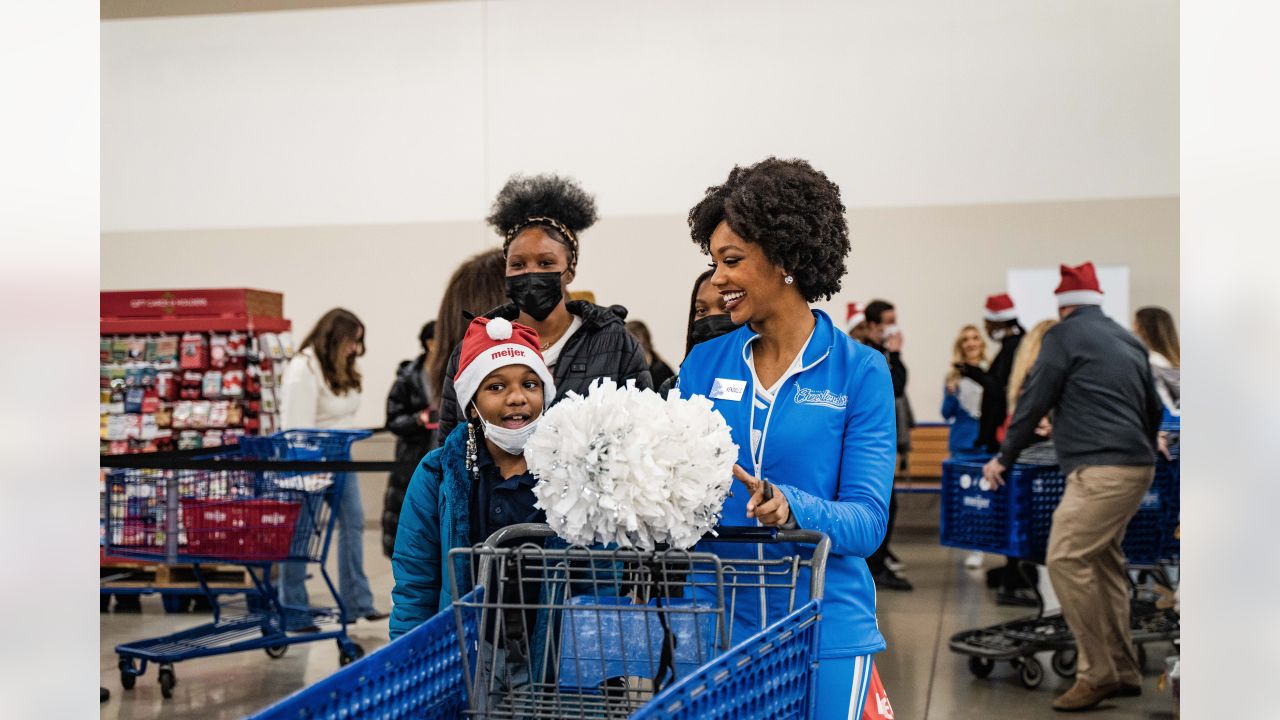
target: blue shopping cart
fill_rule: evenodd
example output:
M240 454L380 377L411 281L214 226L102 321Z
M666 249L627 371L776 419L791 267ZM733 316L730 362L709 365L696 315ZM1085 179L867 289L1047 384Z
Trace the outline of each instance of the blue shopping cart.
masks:
M940 537L942 545L995 553L1044 564L1053 515L1067 482L1057 466L1016 465L1006 471L1004 486L991 487L982 480L982 463L947 460L944 464L941 498ZM968 657L968 668L975 677L986 678L1000 660L1010 662L1027 688L1037 688L1046 676L1036 654L1051 651L1050 667L1062 678L1075 675L1075 640L1061 613L1043 613L1043 602L1037 615L987 627L964 630L953 635L948 642L952 651ZM1175 454L1172 460L1159 459L1152 484L1127 527L1122 546L1130 567L1153 575L1159 584L1172 587L1163 568L1178 563L1178 541L1180 464ZM1147 643L1174 640L1180 636L1178 613L1160 606L1136 586L1131 605L1131 635L1141 662Z
M547 525L515 525L499 531L480 546L453 551L449 568L453 606L394 642L257 715L255 719L412 717L533 718L806 718L813 717L822 586L830 540L822 533L754 528L722 529L717 542L778 542L811 549L806 556L724 562L712 553L664 550L590 549L557 546ZM734 602L754 602L761 590L784 592L790 599L790 611L763 628L734 628Z
M289 430L267 437L245 437L240 443L201 459L259 462L264 469L201 469L183 470L119 469L108 472L104 497L104 550L108 556L155 561L193 563L194 574L212 609L213 621L164 636L117 645L122 687L131 690L150 662L159 665L158 678L164 698L171 698L176 681L173 663L195 658L261 648L271 658L281 658L292 644L335 639L344 665L362 656L364 651L347 636L348 616L325 565L346 473L265 469L275 460L349 461L351 444L372 434L362 430ZM284 561L315 563L336 604L323 607L292 607L281 604L271 577L271 566ZM200 563L243 564L255 589L241 600L224 602L205 582ZM321 628L319 632L291 633L300 618Z

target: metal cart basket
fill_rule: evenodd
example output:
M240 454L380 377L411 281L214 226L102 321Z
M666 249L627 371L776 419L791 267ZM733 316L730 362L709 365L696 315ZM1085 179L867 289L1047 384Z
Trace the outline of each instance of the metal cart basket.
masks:
M721 528L714 543L794 543L782 547L804 549L789 556L727 561L700 546L696 551L566 548L546 525L528 524L505 527L479 546L451 551L449 573L452 606L390 644L257 715L256 719L342 717L592 718L807 718L813 715L823 575L831 541L814 531L779 531L762 528ZM788 611L765 620L765 627L748 627L735 612L737 603L757 602L762 591L783 597Z
M343 665L363 655L363 650L346 635L348 616L325 566L345 473L262 470L160 470L122 469L108 473L104 503L104 549L109 556L168 562L189 562L213 610L212 622L163 636L117 645L123 688L131 689L150 663L158 663L162 695L171 698L176 679L172 663L193 658L257 649L276 659L283 656L291 644L330 639L337 641ZM208 458L239 461L318 460L350 460L350 444L371 434L363 430L290 430L265 438L249 438ZM336 603L330 607L292 607L281 604L271 577L271 565L287 560L316 564ZM224 603L208 587L200 571L200 562L243 564L257 592L249 597ZM290 629L315 624L320 632L296 633Z
M546 525L512 525L494 534L483 546L453 550L449 569L454 611L460 632L467 612L479 612L480 642L467 672L469 716L487 718L627 718L681 679L694 674L734 645L734 640L748 641L767 627L746 627L741 605L785 597L785 611L773 619L782 620L807 603L821 599L829 539L814 531L777 531L761 528L722 528L712 543L789 543L812 548L808 556L734 558L731 562L701 548L697 551L561 548ZM807 669L816 659L816 636L802 632L792 637L805 646L798 655L804 680L793 684L792 704L808 712L815 677ZM484 599L475 603L463 596L473 586L485 587ZM817 625L817 614L812 610L809 624Z

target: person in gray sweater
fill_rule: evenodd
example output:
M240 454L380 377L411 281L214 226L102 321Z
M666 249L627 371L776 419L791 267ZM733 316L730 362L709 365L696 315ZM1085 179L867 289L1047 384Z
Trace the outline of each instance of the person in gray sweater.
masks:
M1109 697L1141 695L1141 675L1129 633L1129 587L1121 544L1126 526L1138 509L1154 475L1155 452L1162 411L1145 347L1130 333L1101 312L1102 295L1092 263L1075 267L1061 266L1062 280L1056 292L1061 322L1045 334L1039 354L1027 380L999 454L986 465L983 476L990 482L1002 486L1004 470L1012 466L1021 451L1038 439L1035 428L1052 410L1054 439L1062 471L1067 474L1067 486L1053 518L1046 565L1065 618L1078 643L1076 684L1052 703L1055 710L1086 711Z

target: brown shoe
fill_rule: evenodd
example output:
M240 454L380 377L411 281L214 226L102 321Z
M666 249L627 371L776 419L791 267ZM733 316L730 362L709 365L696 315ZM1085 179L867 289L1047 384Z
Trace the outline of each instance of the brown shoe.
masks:
M1094 708L1100 702L1113 696L1119 688L1118 684L1112 683L1096 687L1081 679L1077 679L1074 685L1066 692L1058 697L1053 703L1053 709L1058 711L1073 712L1084 711Z

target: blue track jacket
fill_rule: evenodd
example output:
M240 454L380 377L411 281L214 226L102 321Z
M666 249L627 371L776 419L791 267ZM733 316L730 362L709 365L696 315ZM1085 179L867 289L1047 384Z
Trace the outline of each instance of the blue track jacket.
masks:
M896 452L895 399L885 356L837 331L827 314L814 309L816 328L803 354L801 370L782 380L760 436L763 477L774 483L786 497L800 528L823 531L832 539L822 611L821 657L838 657L880 652L886 645L877 625L875 587L864 558L875 551L885 535ZM748 473L756 474L750 442L755 392L747 359L748 345L759 336L746 324L738 330L695 346L681 366L678 386L683 396L704 395L727 420L739 449L738 462ZM766 598L740 598L735 602L734 643L762 628L761 608L768 624L786 615L788 593L770 590ZM785 543L760 546L716 543L700 548L727 557L783 557L806 551ZM755 525L744 513L749 493L735 480L732 496L724 503L723 526ZM801 597L809 582L807 571L801 578Z

